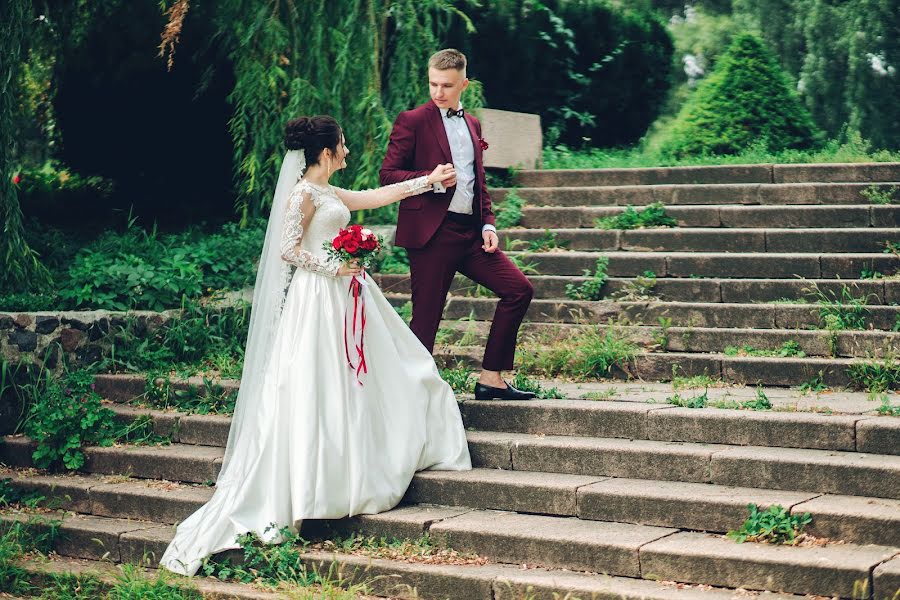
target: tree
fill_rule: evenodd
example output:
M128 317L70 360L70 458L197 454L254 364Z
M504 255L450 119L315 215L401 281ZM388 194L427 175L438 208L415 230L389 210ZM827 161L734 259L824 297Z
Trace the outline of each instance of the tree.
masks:
M790 148L805 148L814 144L818 135L809 113L791 87L789 81L771 54L758 37L750 34L740 34L718 62L712 74L701 83L678 115L663 150L676 156L707 154L734 154L762 142L770 152Z
M30 248L24 237L22 214L14 179L16 140L13 122L16 111L18 72L26 38L26 28L31 18L31 0L7 0L0 5L0 223L3 229L0 238L0 290L20 291L24 289L38 287L49 282L49 273L41 264L36 253Z

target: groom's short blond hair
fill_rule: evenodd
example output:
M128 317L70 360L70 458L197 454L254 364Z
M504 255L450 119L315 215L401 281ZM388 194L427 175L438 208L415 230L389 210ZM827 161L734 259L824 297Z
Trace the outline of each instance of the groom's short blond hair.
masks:
M442 70L455 69L459 71L465 72L467 65L467 60L465 55L458 50L450 48L438 51L431 56L428 63L429 68L434 68L438 70Z

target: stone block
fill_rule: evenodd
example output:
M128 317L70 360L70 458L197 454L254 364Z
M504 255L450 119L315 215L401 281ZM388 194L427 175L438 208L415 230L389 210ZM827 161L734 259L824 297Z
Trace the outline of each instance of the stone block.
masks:
M714 229L661 228L663 229L641 229L622 232L621 246L623 250L636 251L699 252L766 252L766 233L761 230L730 230L726 231Z
M379 538L405 540L416 540L420 538L438 523L456 518L471 511L473 509L456 507L416 505L400 507L381 513L373 515L361 515L332 522L327 525L330 529L340 532L354 532Z
M729 381L750 385L760 384L792 387L797 386L821 374L825 384L833 387L849 385L849 378L846 371L849 362L844 359L815 358L811 357L803 358L732 357L727 356L722 358L722 368L723 378Z
M635 376L645 380L668 381L672 379L674 373L680 376L689 377L699 375L706 375L714 379L719 379L721 372L721 361L718 357L700 354L665 352L663 353L647 353L639 355L634 359Z
M67 328L60 331L60 342L64 351L67 352L74 352L78 347L81 342L85 339L86 335L84 332L73 328Z
M900 547L900 500L892 499L834 495L823 495L792 506L791 514L810 513L813 519L804 531L814 536L847 541L859 544L875 544Z
M873 598L876 600L896 600L900 591L900 556L885 562L874 569L873 576Z
M35 317L35 332L44 335L54 332L60 324L59 318L56 316L39 315Z
M224 449L204 446L175 445L168 446L157 446L145 447L135 446L107 447L92 447L85 449L86 460L83 471L108 474L128 474L142 478L161 479L199 483L215 480L219 471L214 462L224 454Z
M831 229L815 229L767 230L765 234L765 246L768 252L827 253L877 253L884 249L884 241L896 236L896 230L867 228Z
M208 501L212 496L214 490L210 487L193 487L158 481L127 481L129 482L98 485L91 489L92 510L94 515L118 518L140 519L169 524L182 521Z
M875 454L900 455L900 420L888 417L877 417L858 421L857 426L857 451Z
M230 417L219 415L186 415L179 418L179 427L176 435L178 443L225 447L228 437L231 421Z
M34 322L33 318L29 315L25 313L19 313L14 315L14 323L18 328L23 329L30 327Z
M121 559L122 562L144 565L153 568L158 568L159 562L169 544L174 537L175 531L174 526L154 526L124 533L120 537L119 543Z
M10 344L18 347L19 351L24 352L34 352L37 347L38 337L35 332L24 330L15 330L10 332L8 338Z
M875 227L900 228L900 206L894 205L888 206L871 206L871 226Z
M807 164L773 165L773 177L775 183L788 183L812 181L829 182L852 182L867 183L883 181L888 182L900 181L900 163L837 163L833 164Z
M720 217L722 226L731 228L740 227L809 228L830 227L871 227L870 216L868 206L832 206L796 205L794 206L724 206L720 208Z
M467 431L466 435L473 467L503 469L512 469L511 448L511 438L514 434L506 435L490 432Z
M769 253L764 255L752 254L729 255L725 254L701 254L681 253L667 256L667 274L673 277L688 277L692 276L726 278L770 278L789 279L797 277L816 278L820 277L819 257L776 254Z

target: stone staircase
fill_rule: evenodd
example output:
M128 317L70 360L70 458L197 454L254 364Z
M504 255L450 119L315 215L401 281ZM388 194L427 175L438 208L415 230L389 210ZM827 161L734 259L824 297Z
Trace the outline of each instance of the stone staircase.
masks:
M568 598L636 598L656 599L752 597L767 589L765 597L786 598L796 595L891 599L900 591L900 419L853 414L687 409L638 401L547 400L522 403L461 400L474 471L417 473L401 506L385 513L328 523L328 531L415 539L427 533L437 542L488 559L489 563L466 566L414 563L314 551L303 555L308 565L324 569L336 561L347 581L373 580L373 593L411 598L410 585L421 598L481 599ZM156 433L172 437L172 445L88 448L86 466L77 474L55 475L25 470L35 443L20 436L9 436L0 447L0 461L12 467L13 486L57 499L66 511L55 551L72 559L155 563L173 534L173 526L210 498L227 437L230 418L155 411L134 405L144 381L138 376L108 375L97 378L97 387L123 421L151 414ZM776 504L814 517L807 532L822 539L796 547L736 542L721 535L741 525L749 502L764 507ZM25 519L22 515L6 514L0 522Z
M645 350L626 368L613 373L651 380L670 380L674 368L683 376L704 374L733 383L791 386L819 377L828 386L848 385L847 367L856 359L885 356L900 350L900 280L900 255L886 251L886 242L900 245L900 205L875 205L863 194L869 190L889 191L900 184L900 163L875 164L722 166L635 169L523 171L516 176L517 192L526 202L520 226L500 233L503 241L537 242L551 232L563 248L527 253L519 246L509 252L531 267L535 296L519 338L526 340L574 332L582 327L615 323ZM480 365L480 347L497 300L476 296L474 283L460 276L455 282L445 310L444 329L476 335L473 347L458 346L460 335L451 336L438 352L446 364ZM595 219L621 213L628 204L637 208L661 201L678 227L607 231L593 228ZM845 288L852 297L867 299L865 330L825 329L814 289L828 298L840 299ZM600 257L608 257L608 279L599 301L576 301L566 298L565 285L583 282ZM773 350L793 339L807 356L775 358L724 354L728 346ZM409 275L378 275L382 287L398 307L409 300ZM502 201L509 189L493 190L494 201ZM888 278L861 278L865 270ZM658 342L663 324L667 340L663 348Z

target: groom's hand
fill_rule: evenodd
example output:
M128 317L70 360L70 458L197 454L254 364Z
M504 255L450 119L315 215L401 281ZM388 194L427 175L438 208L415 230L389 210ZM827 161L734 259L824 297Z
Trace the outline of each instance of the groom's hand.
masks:
M492 253L496 252L499 246L499 239L497 233L491 230L485 230L482 235L484 243L482 247L484 251L488 253Z

